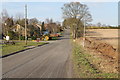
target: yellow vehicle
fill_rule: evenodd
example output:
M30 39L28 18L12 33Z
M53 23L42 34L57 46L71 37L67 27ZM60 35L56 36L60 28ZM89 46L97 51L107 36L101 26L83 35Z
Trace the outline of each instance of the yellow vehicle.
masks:
M49 36L45 35L47 36L42 36L42 40L44 41L48 41L49 40Z
M50 34L48 30L44 30L46 31L43 31L42 35L42 39L43 41L47 41L51 38L49 37L50 35Z

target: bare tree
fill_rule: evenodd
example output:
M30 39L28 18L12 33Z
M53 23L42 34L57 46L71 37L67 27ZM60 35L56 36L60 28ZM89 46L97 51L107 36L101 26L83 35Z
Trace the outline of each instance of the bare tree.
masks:
M23 14L19 12L20 13L17 13L15 17L16 17L16 20L20 20L20 19L24 18L24 14Z
M58 21L54 22L58 25L61 25L61 22Z
M48 17L45 21L45 23L49 23L50 22Z
M32 24L33 25L38 23L38 20L35 18L33 18L29 20L29 24Z
M53 23L53 19L51 18L52 19L47 18L45 21L45 23Z
M99 22L97 24L98 27L101 27L102 24Z
M1 13L2 17L2 22L4 23L6 19L10 18L9 17L8 13L6 9L3 9Z
M102 27L107 27L107 25L106 24L102 24Z
M92 17L90 13L89 12L89 8L86 6L88 5L82 4L79 2L72 2L70 3L64 4L64 7L62 7L63 13L63 18L66 18L64 19L69 18L77 18L78 15L79 17L79 19L82 20L84 19L88 22L92 21Z
M51 17L50 22L51 23L53 23L53 19Z
M64 20L65 18L64 23L64 27L67 26L69 26L70 27L74 38L76 38L80 35L78 33L82 34L83 32L83 22L84 20L87 24L87 22L91 22L92 21L92 17L89 11L89 8L86 6L88 5L82 4L79 2L72 2L70 3L64 4L63 8L62 6L63 16ZM77 33L77 37L76 35Z

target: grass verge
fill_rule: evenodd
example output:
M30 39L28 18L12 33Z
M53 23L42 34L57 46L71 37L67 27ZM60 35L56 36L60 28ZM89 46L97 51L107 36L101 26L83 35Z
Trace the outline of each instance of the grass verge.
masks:
M3 44L1 48L2 52L2 56L15 52L22 50L29 48L25 46L35 46L35 47L39 45L45 44L45 42L27 42L27 45L25 45L25 42L16 42L15 45L10 45L12 44L7 45Z
M95 64L91 64L90 60L91 61L90 59L94 59L90 54L86 54L88 53L82 48L84 47L82 47L76 43L74 43L73 52L73 53L72 57L74 66L75 75L78 75L74 77L81 78L118 78L118 74L114 73L104 73L98 70L94 65Z

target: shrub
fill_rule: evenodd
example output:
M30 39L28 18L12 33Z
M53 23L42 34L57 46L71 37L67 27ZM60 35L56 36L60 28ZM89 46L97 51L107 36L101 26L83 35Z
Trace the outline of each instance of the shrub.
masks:
M31 38L32 40L36 40L37 37L36 36L32 36Z
M8 34L9 37L10 35L10 39L13 40L18 40L19 39L18 34L12 31L9 31Z
M20 36L20 40L25 40L25 36Z

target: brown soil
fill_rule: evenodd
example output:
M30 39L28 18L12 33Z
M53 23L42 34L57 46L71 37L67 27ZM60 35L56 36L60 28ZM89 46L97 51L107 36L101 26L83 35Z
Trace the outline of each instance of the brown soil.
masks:
M94 59L90 62L97 67L99 69L104 72L111 73L117 73L118 71L118 39L120 39L119 37L120 37L118 34L118 29L87 29L86 31L85 48L88 53L89 54L95 58L96 59ZM83 39L81 38L77 40L80 45L83 43Z
M86 46L84 46L90 49L93 49L101 53L102 53L103 56L106 56L110 58L115 58L113 59L117 58L118 54L117 56L118 52L117 49L113 48L113 46L109 44L99 41L96 41L92 39L88 38L86 38L85 42Z
M97 67L100 71L110 73L118 73L118 60L117 56L118 52L117 49L113 48L114 47L109 44L105 42L99 41L92 38L86 38L85 41L85 48L88 53L89 51L90 56L91 55L96 59L91 60L91 63ZM83 41L83 39L78 39L80 40L76 40L81 44Z

